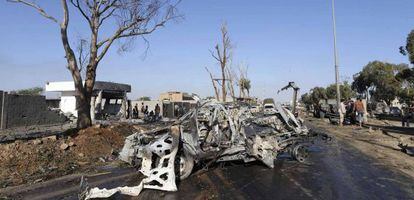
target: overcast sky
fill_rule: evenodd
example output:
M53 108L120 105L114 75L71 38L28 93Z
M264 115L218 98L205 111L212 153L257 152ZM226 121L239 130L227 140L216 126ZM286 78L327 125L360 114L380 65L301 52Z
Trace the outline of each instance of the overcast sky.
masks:
M149 96L157 98L159 93L171 90L178 90L206 96L214 95L209 77L204 68L208 67L219 76L218 66L209 53L209 49L213 49L220 36L220 24L227 22L230 36L234 45L233 64L246 63L249 67L248 74L252 82L252 94L259 97L275 97L279 101L291 100L291 91L276 95L277 90L291 81L295 81L301 88L301 94L316 86L325 86L334 82L333 40L332 31L331 0L258 0L254 1L236 0L183 0L178 9L186 18L178 23L173 22L149 36L150 48L144 59L145 46L142 41L136 42L133 51L125 54L118 54L115 46L99 66L97 80L118 82L131 84L132 90L130 97ZM339 60L341 78L350 80L354 74L370 61L379 60L397 63L407 62L407 58L399 54L398 47L404 45L407 34L414 28L414 0L337 0L336 5ZM0 90L12 90L44 85L48 81L56 81L71 80L70 72L65 68L64 52L61 44L58 26L42 17L32 9L0 0ZM86 31L85 23L79 16L72 16L70 23L71 44L75 43L77 38ZM53 15L61 17L59 1L43 0L38 2Z

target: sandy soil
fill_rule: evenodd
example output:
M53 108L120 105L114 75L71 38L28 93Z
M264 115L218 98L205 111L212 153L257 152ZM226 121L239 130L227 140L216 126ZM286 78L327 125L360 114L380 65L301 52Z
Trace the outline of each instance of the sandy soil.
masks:
M337 140L345 142L359 150L364 154L380 161L378 162L391 169L398 170L414 179L414 157L413 157L401 152L399 147L397 146L399 142L403 141L405 143L414 144L414 137L400 134L392 133L385 134L381 131L376 131L365 128L361 128L358 126L346 126L340 127L335 125L331 125L326 119L307 118L306 120L312 125L329 131ZM378 121L370 121L370 123L380 124L384 122Z
M78 173L99 172L102 168L110 166L120 166L124 164L116 159L118 153L121 149L124 143L125 137L135 132L146 129L142 127L124 124L118 124L105 127L94 126L78 132L74 132L71 136L67 136L60 138L54 136L25 141L16 141L12 143L4 144L0 144L0 188L28 183L40 182L64 175Z

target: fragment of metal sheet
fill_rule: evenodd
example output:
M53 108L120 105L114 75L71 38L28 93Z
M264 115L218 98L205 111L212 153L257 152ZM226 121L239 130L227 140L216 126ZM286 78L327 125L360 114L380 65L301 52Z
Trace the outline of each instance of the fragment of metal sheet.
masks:
M295 117L291 111L287 109L282 107L282 109L286 112L284 113L288 113L287 114L290 119L291 121L292 119L292 121L296 127L299 127L300 126L298 122Z
M130 187L127 186L123 187L119 187L111 189L107 189L105 188L101 189L97 188L93 188L90 190L88 192L85 198L85 200L91 199L102 198L109 198L115 194L118 193L131 196L138 196L142 190L143 188L143 182L141 182L138 186Z
M290 126L289 122L289 118L284 111L284 110L281 105L280 103L277 103L275 106L277 113L279 113L282 118L282 119L286 125L287 124L289 126Z
M155 189L166 191L176 191L177 189L175 181L175 170L174 172L175 157L178 151L179 142L180 134L180 129L178 125L171 127L171 132L164 135L159 139L153 142L151 145L147 146L147 150L144 154L142 162L142 166L140 172L147 176L144 180L144 188ZM152 159L156 154L159 158L156 167L152 167Z
M170 127L170 132L163 135L156 140L151 142L142 149L142 163L140 172L146 177L137 186L129 187L128 186L109 189L104 188L102 189L96 187L89 190L86 194L86 199L103 198L108 198L116 193L118 193L133 196L138 196L142 190L146 188L151 189L156 189L166 191L177 191L177 187L175 181L175 169L174 171L175 158L178 151L180 133L180 129L178 125ZM127 138L121 158L130 161L131 159L131 154L135 156L136 151L134 146L136 144L136 139L139 138L137 134L133 134ZM158 157L155 159L152 157Z
M136 142L138 141L139 133L135 133L131 135L127 137L126 137L123 148L122 149L119 154L119 159L123 161L128 163L132 163L135 151L134 147L139 144Z
M216 160L219 162L225 161L240 160L244 160L245 155L239 153L243 152L247 151L246 150L245 146L239 145L241 146L237 146L230 148L227 149L222 152L219 159Z
M274 168L274 161L277 155L279 150L281 149L278 144L277 139L275 136L269 135L264 136L262 135L256 135L249 137L247 140L247 150L248 154L254 157L258 160L262 162L267 166L271 168Z
M277 103L276 106L277 111L280 115L284 121L287 126L294 130L298 133L302 132L303 131L299 128L301 127L299 123L297 121L294 115L287 109L282 107L281 104ZM290 121L294 122L293 123L292 125Z

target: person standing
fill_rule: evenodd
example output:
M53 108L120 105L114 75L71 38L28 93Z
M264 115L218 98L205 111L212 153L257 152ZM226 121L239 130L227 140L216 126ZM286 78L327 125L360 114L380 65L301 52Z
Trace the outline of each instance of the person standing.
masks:
M160 111L160 107L157 103L156 105L155 108L155 116L158 117L159 117Z
M401 110L401 117L402 123L402 127L410 127L409 123L411 115L410 112L409 108L407 106L403 106Z
M363 117L364 119L364 113L365 111L363 103L360 97L358 97L357 101L355 103L354 107L354 111L356 115L356 118L359 123L359 126L362 127Z
M140 110L141 112L142 118L144 116L145 112L145 106L143 102L142 102Z
M149 114L149 109L147 104L145 107L144 114L147 115Z
M339 110L339 122L338 122L340 126L343 126L344 118L346 114L346 108L344 103L344 99L342 99L340 104L339 107L338 112Z
M133 109L133 119L137 119L139 114L138 110L138 106L136 103Z
M174 106L174 117L179 117L179 106L180 105L176 104Z

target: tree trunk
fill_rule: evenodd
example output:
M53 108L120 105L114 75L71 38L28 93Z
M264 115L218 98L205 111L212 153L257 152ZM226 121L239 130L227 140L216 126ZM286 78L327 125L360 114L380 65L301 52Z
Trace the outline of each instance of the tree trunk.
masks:
M222 101L225 102L226 102L226 95L227 97L226 88L226 83L225 68L225 62L222 67Z
M242 91L243 89L240 83L240 80L239 83L239 98L242 98Z
M85 93L81 93L76 97L77 101L77 111L78 115L77 124L77 128L82 129L86 128L92 125L91 117L90 112L91 111L90 106L90 95L86 95Z
M227 68L226 72L228 73L226 74L228 81L227 85L228 87L228 91L229 91L231 96L233 100L234 101L235 101L235 97L234 86L233 79L234 77L232 73L231 73L229 68Z
M209 68L205 67L206 71L209 73L212 83L214 89L215 95L217 101L220 101L219 97L219 93L218 89L216 85L216 83L212 74L208 69Z
M90 112L90 102L92 92L88 93L83 84L81 75L75 57L75 55L70 45L68 38L67 29L69 21L69 13L66 0L61 0L62 8L63 6L64 15L62 23L60 24L61 30L61 35L62 43L64 48L69 70L73 78L76 92L76 99L78 116L77 123L77 128L81 129L89 127L92 124Z

